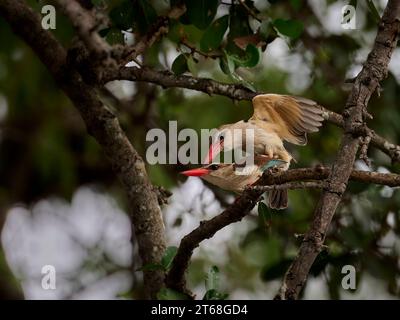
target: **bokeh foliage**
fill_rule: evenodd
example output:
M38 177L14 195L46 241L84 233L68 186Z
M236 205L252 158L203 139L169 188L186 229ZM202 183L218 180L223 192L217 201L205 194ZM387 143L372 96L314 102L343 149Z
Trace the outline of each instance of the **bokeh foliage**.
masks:
M383 12L380 6L357 3L357 14L363 17L364 23L355 30L332 32L316 14L311 4L304 0L277 1L183 0L188 10L177 20L171 19L169 31L165 38L147 50L143 58L143 64L158 69L170 68L174 73L209 77L220 81L243 84L249 88L267 92L295 94L313 99L333 111L340 112L345 104L349 86L345 82L352 67L360 63L357 57L362 50L369 51L376 28L376 14ZM4 221L6 208L17 202L31 203L49 195L57 195L68 199L78 186L89 183L104 185L125 205L124 196L99 147L87 134L82 120L32 51L12 33L5 21L0 18L0 96L5 98L8 106L6 116L0 120L0 221ZM333 222L327 241L328 251L322 252L314 265L311 277L324 275L331 298L341 298L341 267L346 264L356 265L359 280L368 274L380 280L390 294L400 296L399 275L400 194L397 190L388 196L381 187L351 183ZM229 264L217 266L227 281L221 284L226 293L238 288L254 289L254 280L268 282L281 278L297 251L299 241L293 236L306 231L320 192L308 191L290 191L290 207L284 211L262 209L257 226L246 235L239 247L229 251ZM163 89L144 83L133 85L124 83L136 93L123 96L123 107L117 110L121 123L135 147L144 155L146 148L145 135L148 129L156 127L167 129L169 120L178 120L179 128L212 128L249 117L251 110L250 102L236 102L224 97L194 94L182 89ZM181 3L177 0L92 0L93 4L109 16L110 24L99 32L111 44L127 42L127 36L137 38L147 33L158 17L166 14L171 6ZM374 117L369 124L374 130L394 143L400 143L399 80L392 74L382 84L381 97L375 96L368 106ZM290 148L298 162L295 167L311 166L320 163L329 164L334 160L342 130L326 123L319 133L311 135L307 147ZM288 84L295 71L274 63L267 50L278 41L282 41L287 47L286 56L298 54L309 69L309 74L295 81L305 84L301 91ZM147 167L154 184L172 188L184 180L176 174L183 166L160 165ZM18 289L0 252L1 287L8 289L0 292L5 297L18 296ZM74 31L67 19L58 13L55 35L67 48L71 43ZM204 260L194 260L190 270L190 281L194 286L204 282L204 274L214 263ZM384 154L370 149L373 170L381 166L394 173L398 170ZM46 1L28 0L29 4L39 12ZM388 215L393 215L394 222L388 223Z

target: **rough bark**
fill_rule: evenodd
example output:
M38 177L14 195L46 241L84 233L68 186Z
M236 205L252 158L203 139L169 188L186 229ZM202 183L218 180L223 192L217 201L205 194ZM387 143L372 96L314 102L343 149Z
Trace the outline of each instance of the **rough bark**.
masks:
M71 100L80 113L87 127L88 131L102 147L114 171L121 181L128 196L132 221L139 248L139 252L144 264L159 262L165 249L164 227L156 195L148 179L143 160L130 143L120 126L116 117L98 98L93 87L86 84L77 71L66 64L66 51L50 33L41 28L40 17L21 0L1 0L0 5L0 13L10 25L13 31L23 39L35 52L43 63L48 69L62 89ZM163 284L164 274L160 271L144 271L144 283L148 296L154 297Z

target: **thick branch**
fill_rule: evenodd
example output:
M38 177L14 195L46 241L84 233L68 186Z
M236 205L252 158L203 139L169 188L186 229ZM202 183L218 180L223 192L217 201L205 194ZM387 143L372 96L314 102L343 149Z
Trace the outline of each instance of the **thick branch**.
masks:
M117 70L106 70L101 82L105 83L114 80L122 80L141 81L153 83L161 86L165 88L179 87L204 92L208 94L215 94L225 96L237 100L251 100L255 95L260 94L251 91L242 85L236 84L229 84L223 83L209 79L193 77L194 76L181 75L177 76L168 71L158 71L148 68L126 67ZM371 145L377 148L386 154L391 158L393 163L400 163L400 146L392 143L377 134L372 130L366 127L363 133L371 137ZM326 109L321 106L325 120L337 126L344 127L344 121L341 115Z
M0 5L0 13L10 25L15 33L25 40L47 67L59 85L71 100L80 113L86 124L88 132L93 136L102 147L109 160L114 171L121 181L128 196L132 220L139 247L139 252L144 264L159 262L165 249L164 228L156 194L152 191L152 187L147 176L143 160L132 146L121 128L115 115L101 103L92 87L83 82L78 72L66 66L66 52L50 32L41 29L40 17L21 0L1 0ZM163 273L159 271L154 272L144 271L145 288L148 294L154 297L156 293L163 284Z
M251 190L266 192L274 190L288 190L303 189L307 189L311 188L320 189L324 188L324 181L291 181L293 182L288 182L283 184L275 185L269 185L259 186L249 187L249 189L253 189Z
M359 139L353 136L353 132L364 126L364 121L367 115L366 109L369 100L381 81L386 77L388 65L393 51L396 46L399 27L400 2L396 0L389 0L379 25L379 29L372 49L362 70L356 78L352 91L347 102L344 114L344 133L334 165L328 179L328 183L322 195L315 211L313 222L309 230L306 234L300 247L298 255L289 268L285 276L278 297L280 299L297 299L306 281L310 269L323 246L327 231L333 216L347 186L359 146Z
M188 267L194 249L198 247L201 242L214 236L215 233L230 224L239 221L251 212L265 189L277 189L291 187L299 188L304 187L324 187L321 182L327 178L331 172L331 168L319 166L315 168L307 168L293 169L275 174L267 174L262 177L255 188L248 189L230 206L219 215L207 221L202 221L198 227L187 235L182 239L177 254L172 263L172 267L166 278L166 285L182 292L189 293L186 288L185 273ZM361 171L354 170L350 175L350 179L354 181L396 187L400 186L400 175L389 173L384 173ZM309 183L303 180L317 180Z
M258 185L264 186L281 185L289 182L313 180L323 180L328 178L331 173L331 169L328 167L318 166L314 168L305 168L293 169L273 175L264 177ZM350 175L350 181L358 182L381 185L392 187L400 187L400 175L393 173L383 173L357 170L353 170Z
M111 47L101 37L97 32L97 25L96 18L94 15L94 11L90 11L83 7L81 5L78 1L74 0L56 0L56 1L62 9L65 14L70 20L77 31L78 34L89 50L96 58L101 59L107 57L110 51Z

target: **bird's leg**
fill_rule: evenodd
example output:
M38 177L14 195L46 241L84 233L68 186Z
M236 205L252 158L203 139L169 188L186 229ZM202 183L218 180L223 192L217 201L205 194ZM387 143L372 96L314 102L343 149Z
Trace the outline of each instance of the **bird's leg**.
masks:
M276 154L278 157L278 159L280 159L286 162L286 164L281 166L279 166L279 170L280 168L283 172L284 171L289 169L290 163L293 158L286 150L281 150L279 149L276 153Z

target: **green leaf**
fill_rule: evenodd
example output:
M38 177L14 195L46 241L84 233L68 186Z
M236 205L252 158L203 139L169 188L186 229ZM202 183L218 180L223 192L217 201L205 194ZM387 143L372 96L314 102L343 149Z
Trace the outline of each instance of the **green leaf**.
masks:
M230 75L232 80L234 80L234 82L239 83L248 89L254 92L258 92L257 91L254 85L247 80L243 78L238 74L235 72L234 72Z
M376 22L380 21L381 18L380 15L373 2L373 0L367 0L367 4L371 14L375 21Z
M183 74L184 72L188 71L187 59L185 55L184 54L180 54L174 61L172 65L172 71L177 75Z
M232 75L234 73L235 69L235 65L234 61L230 58L230 56L226 54L226 51L224 56L220 58L220 67L223 72L228 75Z
M302 7L302 0L290 0L290 3L293 8L297 11Z
M263 21L260 26L259 29L259 34L260 36L267 44L272 42L272 41L276 39L277 35L277 33L273 26L273 24L269 21Z
M252 44L248 44L246 48L246 55L247 59L246 61L242 66L250 68L256 66L258 63L260 59L260 53L258 49L255 45Z
M135 19L135 15L134 8L131 1L129 0L125 0L118 6L112 9L109 15L112 22L113 22L114 26L121 30L126 30L132 27Z
M220 67L223 72L227 75L228 75L231 80L236 83L240 83L241 85L254 92L258 92L257 91L254 85L247 80L243 78L238 74L235 72L235 68L236 68L234 59L225 52L225 56L220 58ZM223 159L220 160L223 161Z
M122 32L122 31L117 28L110 28L105 38L107 42L113 45L116 44L124 44L124 36Z
M277 29L279 33L292 39L296 39L297 38L302 34L304 27L302 22L301 21L289 19L289 20L280 19L276 19L273 24L276 29Z
M281 277L284 275L288 268L291 264L293 260L291 259L284 259L274 264L269 266L265 266L261 271L261 277L263 281L270 281Z
M219 3L219 0L184 0L187 10L185 15L187 19L190 23L194 25L198 28L202 30L206 29L214 19Z
M228 39L231 40L238 37L245 36L249 35L253 33L251 28L249 24L248 14L242 5L232 5L229 12L230 18Z
M369 188L371 186L367 184L361 182L351 181L348 186L348 190L352 193L350 194L357 194L363 192Z
M324 270L325 270L326 266L332 261L332 257L330 255L327 251L328 250L323 250L325 251L321 251L316 258L310 270L310 274L317 276Z
M217 291L213 289L207 291L203 298L203 300L224 300L229 296L228 294L224 294Z
M354 6L352 7L357 8L357 5L358 1L356 0L350 0L349 5Z
M171 246L167 248L161 260L161 264L164 269L164 270L168 270L170 267L175 256L177 252L178 248L174 246Z
M233 4L230 8L229 15L230 15L229 26L229 31L227 37L228 42L225 48L226 52L231 56L233 56L239 59L245 56L245 51L236 45L235 39L248 36L254 34L249 24L248 13L242 5L237 4ZM236 66L240 66L240 63L236 63Z
M98 32L101 37L106 37L108 33L111 29L112 28L105 28L103 29Z
M268 228L271 224L271 214L269 209L265 203L260 201L258 205L258 215L260 223L263 227Z
M105 5L105 0L91 0L92 4L95 6L100 7L104 7Z
M200 46L201 50L205 52L213 50L220 46L224 35L228 27L229 19L229 15L225 15L214 22L212 24L204 33L200 42Z
M260 53L258 49L255 45L251 44L248 44L246 48L244 56L232 55L231 57L235 62L238 66L250 68L256 66L258 63L260 59Z
M145 0L137 0L133 2L137 5L134 6L135 12L135 16L137 23L136 23L138 30L141 34L143 34L147 32L149 27L155 22L157 18L157 14L155 10L152 6L149 1Z
M245 87L248 89L253 92L257 92L257 90L253 83L249 82L250 81L245 80L242 78L240 83Z
M157 294L157 299L162 300L188 300L188 297L184 294L179 292L172 289L163 287L160 290Z
M142 266L141 268L137 269L137 271L150 271L163 270L165 269L163 265L155 263L149 263L147 264Z
M197 76L198 72L198 64L197 66L198 61L197 59L192 56L194 55L189 55L187 62L188 70L192 75Z
M260 26L259 29L259 33L260 35L263 39L267 39L271 33L272 29L271 24L269 21L263 21Z
M205 282L205 286L207 291L212 290L218 290L219 284L219 270L217 266L212 266L206 276Z

